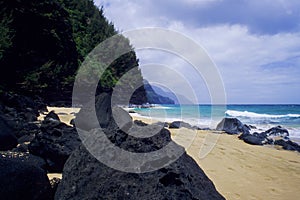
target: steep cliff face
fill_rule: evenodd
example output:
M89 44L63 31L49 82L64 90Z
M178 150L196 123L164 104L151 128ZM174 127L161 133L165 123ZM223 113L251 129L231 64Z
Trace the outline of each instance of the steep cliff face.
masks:
M146 91L146 93L147 99L150 104L173 104L176 102L170 98L166 96L162 95L159 94L155 92L152 85L146 80L144 80L144 87Z

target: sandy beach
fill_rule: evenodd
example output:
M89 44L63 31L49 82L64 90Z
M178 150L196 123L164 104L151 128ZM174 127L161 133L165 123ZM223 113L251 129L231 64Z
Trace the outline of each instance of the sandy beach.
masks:
M172 135L172 139L179 144L186 147L187 152L199 165L213 182L220 193L227 199L297 199L300 195L300 153L288 151L272 147L250 145L238 139L237 135L218 134L208 131L195 131L183 128L181 129L170 129ZM212 150L208 155L201 159L199 154L205 140L209 143L209 137L213 142L217 137L217 141ZM149 119L133 115L133 119L141 120L147 123L151 122Z
M185 147L188 154L195 159L195 160L213 182L220 193L227 199L297 199L300 195L300 153L288 151L273 147L259 146L249 145L238 139L236 135L218 134L208 131L195 131L183 128L181 129L170 129L174 141ZM78 112L78 109L68 108L62 108L48 107L49 111L54 110L63 122L68 123L74 116L74 112ZM212 150L202 159L199 153L204 143L210 142L209 137L214 144ZM156 122L133 114L132 116L134 120L141 120L147 123L151 123ZM214 142L215 138L218 141Z

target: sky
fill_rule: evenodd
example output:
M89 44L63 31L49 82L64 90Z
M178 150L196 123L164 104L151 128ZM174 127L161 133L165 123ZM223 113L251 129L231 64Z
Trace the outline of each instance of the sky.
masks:
M115 26L120 33L134 29L148 27L158 27L176 31L188 37L204 49L218 70L224 85L227 103L232 104L300 104L300 0L295 0L95 0L95 4L104 8L104 14ZM177 88L180 94L184 96L185 87L181 80L185 81L194 92L197 103L210 103L211 92L204 79L196 75L189 64L177 56L155 50L157 51L145 51L137 52L143 75L150 82L160 82L157 77L163 75L164 80L161 84L170 88ZM157 63L159 67L154 68L153 63ZM173 78L181 75L181 79Z

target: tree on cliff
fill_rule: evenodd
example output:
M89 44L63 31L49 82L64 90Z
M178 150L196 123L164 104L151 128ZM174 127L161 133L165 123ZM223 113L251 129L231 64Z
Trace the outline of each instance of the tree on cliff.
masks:
M54 100L70 100L74 79L78 68L90 51L107 38L117 33L113 25L104 17L102 8L99 9L92 0L2 0L1 5L0 22L1 26L0 33L0 65L2 69L0 77L0 86L19 93L25 93L29 95L38 95L43 97L50 102ZM115 60L108 68L101 78L98 89L98 93L105 91L111 91L121 76L133 68L138 66L138 61L133 48L130 52ZM139 92L140 99L135 103L142 103L146 101L145 89L141 89ZM129 41L123 38L129 46ZM138 76L142 77L140 71Z

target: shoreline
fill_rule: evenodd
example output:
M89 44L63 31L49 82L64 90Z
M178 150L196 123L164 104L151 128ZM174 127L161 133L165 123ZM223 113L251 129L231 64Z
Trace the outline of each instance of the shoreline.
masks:
M210 130L200 130L196 131L190 129L183 128L179 129L170 129L172 139L177 143L185 147L187 154L193 158L205 173L213 182L218 191L227 199L264 199L266 196L269 199L295 199L295 197L300 196L299 186L300 184L300 154L297 152L282 150L267 146L256 146L247 144L239 139L237 135L217 134ZM54 110L58 115L62 122L69 123L79 109L67 108L48 107L48 111ZM199 154L204 142L208 137L218 137L213 149L204 158L200 158ZM140 120L148 124L158 122L158 120L140 116L134 113L129 113L134 120Z
M275 147L249 145L239 139L237 135L217 134L210 130L197 130L191 144L185 148L188 154L193 158L206 174L213 182L218 191L227 199L264 199L266 196L269 199L293 199L300 195L299 187L300 181L300 154L297 152L283 150L274 148ZM179 129L169 129L173 140L179 144L184 146L185 142L190 140L191 130L184 128ZM204 158L200 158L199 153L204 141L208 135L217 135L218 139L212 151ZM151 123L149 119L132 114L133 120L141 120L146 123Z

